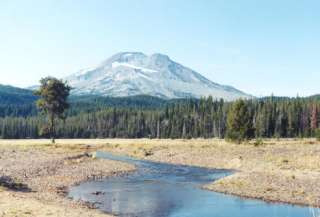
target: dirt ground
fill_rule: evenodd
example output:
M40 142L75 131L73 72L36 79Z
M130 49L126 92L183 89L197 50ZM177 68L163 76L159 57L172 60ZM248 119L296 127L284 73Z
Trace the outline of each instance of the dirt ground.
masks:
M209 190L246 197L261 199L266 201L281 202L304 205L320 206L320 143L313 139L296 139L264 140L262 144L253 141L241 145L229 143L219 139L165 140L135 139L101 139L83 140L77 139L75 140L57 140L57 145L53 148L47 140L0 140L0 176L12 178L17 185L9 186L0 192L0 216L46 216L41 210L48 210L48 216L94 216L105 215L93 210L87 209L83 204L70 201L64 197L68 187L87 179L121 174L135 169L132 165L106 160L96 159L85 153L92 153L97 150L108 151L115 154L128 155L147 160L212 168L231 169L235 170L234 174L203 187ZM12 188L23 188L25 183L29 187L23 190L32 192L13 191ZM25 201L29 201L31 207L22 209ZM27 213L15 215L20 210L27 210Z
M110 216L105 214L98 212L100 211L85 208L77 207L78 208L64 206L53 203L42 202L31 197L23 193L12 192L8 191L0 191L0 216L3 217L46 217L50 216L55 217L77 217L81 216L88 217L107 217Z
M22 142L23 145L0 143L0 217L49 216L63 217L94 216L107 216L99 212L88 208L87 204L80 202L75 202L66 198L68 187L89 179L99 179L103 177L114 175L120 175L134 170L134 166L118 162L100 159L95 159L91 153L97 150L98 146L82 145L32 145Z

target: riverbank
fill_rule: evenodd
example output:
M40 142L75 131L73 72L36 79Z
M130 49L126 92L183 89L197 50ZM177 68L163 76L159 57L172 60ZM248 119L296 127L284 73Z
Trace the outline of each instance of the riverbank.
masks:
M77 202L66 198L66 194L69 187L90 179L98 179L109 176L120 175L134 170L133 166L128 164L107 160L97 159L89 154L101 148L96 144L91 145L65 144L49 145L48 141L37 141L31 142L26 140L17 142L8 141L0 141L0 217L12 217L16 216L23 217L43 217L47 216L60 217L76 217L80 216L89 217L109 216L96 210L89 209L94 205L85 204L81 202Z
M95 152L96 150L107 151L115 154L126 155L153 161L221 169L232 169L238 171L234 174L203 187L215 191L245 197L260 199L267 201L305 205L320 206L320 143L312 139L295 139L265 140L261 143L252 142L240 145L228 143L223 140L213 139L209 140L203 139L181 140L118 139L88 140L75 139L77 140L57 140L57 146L53 147L45 140L0 140L0 167L9 169L4 171L7 176L20 180L35 192L27 193L26 192L3 191L19 198L21 193L30 200L35 200L44 205L49 205L53 204L59 208L71 207L68 211L75 207L75 211L79 211L78 207L86 207L81 204L75 203L63 197L67 187L92 177L97 178L112 175L117 175L119 171L125 172L133 170L131 165L105 160L97 160L82 154ZM88 216L98 216L94 211L90 211ZM85 174L79 178L71 177L76 174ZM57 216L70 216L65 214ZM4 170L0 169L3 176ZM14 203L8 203L15 207Z
M199 139L195 140L152 140L114 141L110 140L104 150L119 154L125 154L144 159L169 163L189 165L212 168L225 169L232 169L237 171L235 174L203 187L213 191L245 197L265 200L269 202L281 202L300 205L304 205L320 207L320 142L313 139L282 139L278 140L272 139L265 140L258 144L253 141L249 143L240 145L236 144L228 143L222 140L209 140Z

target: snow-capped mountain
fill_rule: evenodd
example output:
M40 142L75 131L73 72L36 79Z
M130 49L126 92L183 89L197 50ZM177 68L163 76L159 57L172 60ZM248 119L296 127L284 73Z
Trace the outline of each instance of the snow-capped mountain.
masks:
M73 87L73 94L82 95L89 95L89 94L118 97L121 96L146 95L156 96L164 98L177 98L194 97L198 98L211 95L215 98L223 98L226 100L233 100L239 98L248 98L252 97L230 86L220 85L216 83L212 82L193 70L173 61L166 55L156 53L149 56L139 52L123 52L115 55L106 60L96 67L82 70L64 79Z

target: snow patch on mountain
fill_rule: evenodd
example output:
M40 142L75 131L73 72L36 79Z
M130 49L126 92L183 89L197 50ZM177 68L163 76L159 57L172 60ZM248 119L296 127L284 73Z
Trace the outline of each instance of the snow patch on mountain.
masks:
M143 71L144 72L158 72L155 70L149 69L133 65L126 63L115 62L113 63L112 64L112 68L115 68L121 66L127 67Z

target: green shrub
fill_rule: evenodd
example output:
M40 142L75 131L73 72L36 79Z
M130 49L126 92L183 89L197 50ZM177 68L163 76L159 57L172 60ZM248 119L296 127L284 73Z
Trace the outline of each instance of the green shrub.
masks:
M237 132L227 131L226 136L226 140L230 142L235 142L239 144L242 143L244 139L241 137L240 133Z
M150 156L154 154L152 150L150 148L149 150L144 148L143 151L143 153L145 157Z
M257 147L263 145L264 143L263 139L259 138L257 138L254 143L254 146Z

